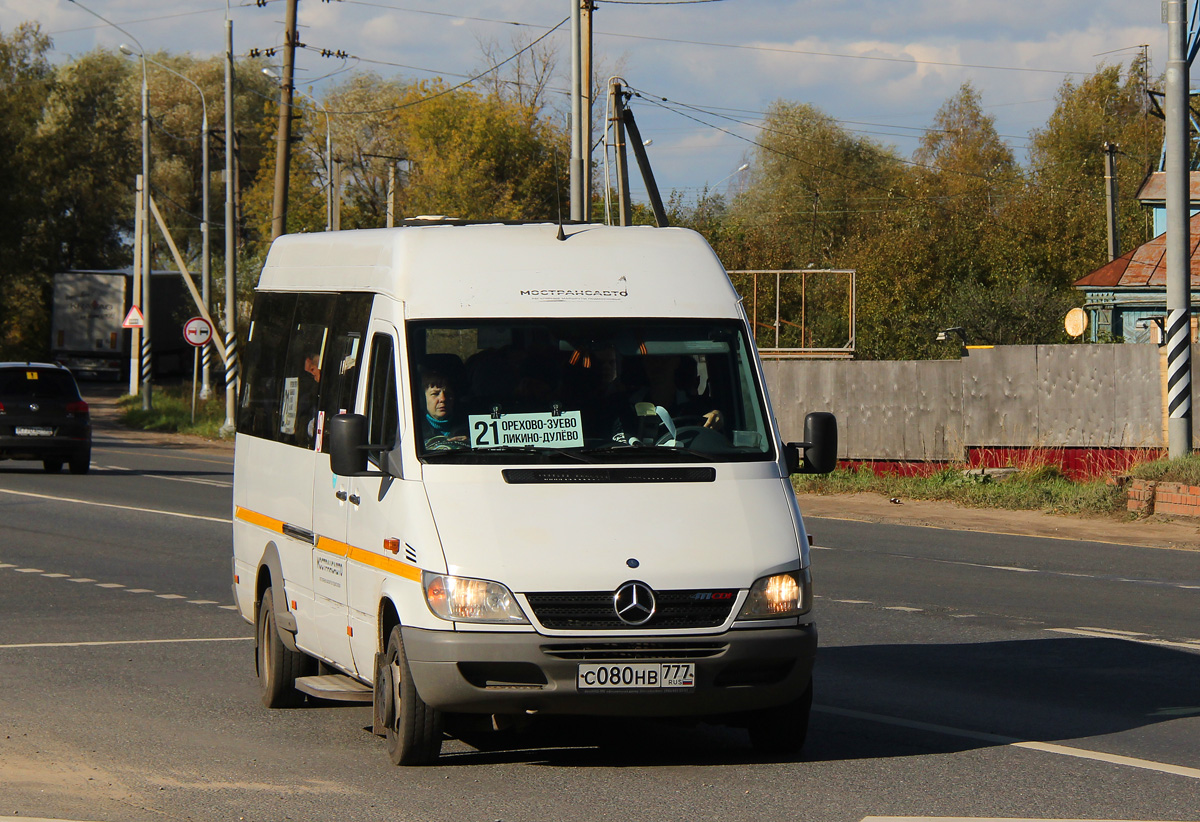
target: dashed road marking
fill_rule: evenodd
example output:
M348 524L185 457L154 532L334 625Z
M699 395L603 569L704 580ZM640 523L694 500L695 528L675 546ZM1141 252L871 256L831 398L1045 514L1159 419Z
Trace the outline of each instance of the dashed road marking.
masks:
M116 591L120 590L132 594L152 594L158 598L169 600L187 600L187 596L173 593L157 594L153 589L141 588L129 588L125 584L114 582L98 582L94 578L82 577L71 577L66 573L49 572L35 568L21 568L15 564L9 563L0 563L0 570L10 569L17 573L36 573L47 579L59 579L78 584L92 583L99 588ZM237 611L237 605L219 605L218 601L202 599L188 600L189 604L205 606L210 605L216 605L221 609Z
M1200 651L1200 639L1186 638L1164 638L1138 632L1115 629L1085 627L1048 627L1041 629L1051 632L1072 635L1099 638L1118 639L1158 646L1194 651ZM904 613L930 613L929 609L899 605L885 605L869 601L850 599L831 599L827 600L834 603L871 606L883 610ZM981 618L979 614L967 613L952 613L938 612L942 615L957 619Z

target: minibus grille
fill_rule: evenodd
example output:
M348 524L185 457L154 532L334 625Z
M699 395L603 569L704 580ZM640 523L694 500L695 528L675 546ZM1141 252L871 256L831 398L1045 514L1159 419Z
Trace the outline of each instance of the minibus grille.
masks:
M556 644L542 646L542 650L546 655L565 660L580 661L663 660L712 658L720 656L728 649L728 645L720 642L646 643L613 642L605 643Z
M724 624L737 597L737 591L696 590L655 591L656 606L655 613L646 623L631 626L620 619L614 606L614 594L610 591L554 593L529 593L525 595L539 623L547 629L564 630L657 630L719 627Z

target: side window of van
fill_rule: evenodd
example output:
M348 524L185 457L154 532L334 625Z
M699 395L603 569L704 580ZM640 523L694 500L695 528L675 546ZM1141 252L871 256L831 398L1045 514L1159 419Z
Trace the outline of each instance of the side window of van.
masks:
M359 367L363 354L365 335L373 297L369 294L342 294L338 298L327 341L322 373L319 409L327 424L328 419L337 414L353 412L358 383ZM322 452L328 450L327 437L321 447Z
M399 419L396 374L393 352L394 348L392 337L386 334L375 334L372 340L368 390L366 401L366 413L370 443L383 445L390 449L395 446ZM373 452L370 460L375 461L376 457Z
M277 439L280 428L280 412L279 399L282 388L281 380L297 298L294 293L259 293L256 297L244 359L244 370L237 423L239 433L269 439Z
M320 383L325 366L326 352L330 321L336 298L334 294L300 294L297 300L281 382L279 424L275 439L305 448L312 448L318 420Z

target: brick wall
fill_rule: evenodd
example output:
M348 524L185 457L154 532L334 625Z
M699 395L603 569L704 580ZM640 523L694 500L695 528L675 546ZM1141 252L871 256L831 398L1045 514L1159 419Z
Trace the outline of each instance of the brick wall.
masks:
M1140 515L1159 514L1200 517L1200 486L1190 486L1177 483L1159 482L1138 479L1134 479L1129 482L1127 509Z

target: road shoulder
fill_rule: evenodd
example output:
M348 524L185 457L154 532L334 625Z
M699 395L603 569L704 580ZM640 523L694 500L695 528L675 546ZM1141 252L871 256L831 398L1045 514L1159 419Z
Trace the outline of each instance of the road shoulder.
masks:
M1200 551L1200 522L1181 518L1154 517L1130 521L1101 517L1056 515L1039 512L966 507L943 501L903 500L894 504L885 496L861 493L824 495L798 494L800 508L806 518L823 518L908 525L1028 536L1121 544L1125 545ZM819 543L819 525L814 523L811 527Z

